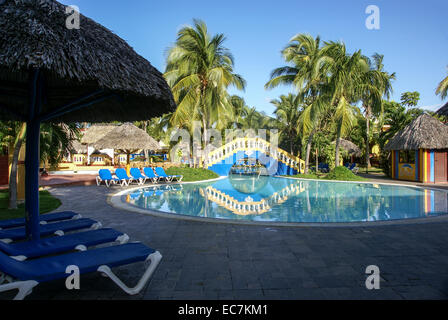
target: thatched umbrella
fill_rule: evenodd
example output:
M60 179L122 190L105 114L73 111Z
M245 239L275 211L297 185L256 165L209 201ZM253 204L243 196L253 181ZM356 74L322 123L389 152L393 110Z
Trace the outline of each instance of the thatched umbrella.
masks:
M26 176L25 181L27 232L31 239L39 240L39 212L38 187L40 122L45 121L75 121L100 122L146 120L174 110L175 104L169 87L160 73L149 62L139 55L123 40L101 25L80 14L80 29L70 29L66 28L66 6L52 0L8 0L0 2L0 119L27 121L26 165Z
M81 144L81 142L77 140L73 140L72 142L71 140L71 148L70 148L72 153L82 154L87 153L87 146L83 144Z
M89 152L93 150L89 149L89 145L93 144L97 141L116 128L117 128L117 125L113 124L95 124L91 126L84 132L82 139L81 137L81 143L86 144L87 146L87 164L90 164L90 158L91 154Z
M414 120L407 126L403 129L395 134L385 147L386 150L408 150L431 149L443 149L448 148L448 126L427 114L422 114Z
M362 153L361 150L357 145L352 142L348 140L342 139L340 139L340 147L346 151L351 156L359 157ZM334 141L333 143L335 143Z
M119 150L127 155L127 164L130 164L130 154L134 153L139 150L151 150L153 151L161 149L158 142L150 136L143 130L130 123L126 123L115 128L93 144L98 149L104 149L109 148Z
M102 138L106 135L111 131L118 127L118 125L110 124L95 124L91 126L85 131L84 132L80 142L83 144L93 144Z

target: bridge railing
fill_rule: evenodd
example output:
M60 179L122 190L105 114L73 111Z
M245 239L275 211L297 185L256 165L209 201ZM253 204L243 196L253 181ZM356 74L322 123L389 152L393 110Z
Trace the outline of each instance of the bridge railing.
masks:
M223 192L210 186L199 190L202 196L238 215L242 215L261 214L269 211L274 206L283 203L289 198L291 194L298 194L306 190L303 181L300 182L291 184L279 191L274 193L270 196L259 201L253 201L253 198L248 197L243 201L239 201Z
M271 145L271 143L261 138L238 138L210 152L206 156L208 166L210 166L217 163L239 151L260 151L275 160L283 163L300 172L304 172L305 161L276 146Z

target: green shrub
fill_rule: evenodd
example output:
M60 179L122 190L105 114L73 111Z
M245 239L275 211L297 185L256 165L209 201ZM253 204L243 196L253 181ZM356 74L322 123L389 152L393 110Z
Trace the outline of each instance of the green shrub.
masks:
M323 177L323 179L330 180L355 181L364 181L368 180L364 178L356 175L354 173L344 166L339 166L334 169L330 171L327 175Z
M169 175L182 175L183 177L182 181L188 182L205 180L214 179L219 177L219 175L212 171L205 169L200 168L178 167L171 167L165 170L168 176Z

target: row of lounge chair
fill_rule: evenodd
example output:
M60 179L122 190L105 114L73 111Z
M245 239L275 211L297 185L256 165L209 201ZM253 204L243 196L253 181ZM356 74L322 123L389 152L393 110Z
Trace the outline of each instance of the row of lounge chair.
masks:
M156 167L155 171L149 167L143 168L143 173L137 168L131 168L130 173L131 177L129 177L125 169L119 168L115 170L115 176L107 169L100 169L99 174L96 178L96 180L98 187L103 181L107 187L113 184L119 184L122 186L128 186L132 183L135 183L139 185L142 185L149 181L153 183L166 182L171 182L175 181L180 182L184 176L180 175L167 175L162 167Z
M139 293L144 287L159 264L162 257L159 252L139 242L129 242L129 238L126 234L111 228L103 228L100 222L91 219L83 218L78 214L70 211L40 215L41 233L42 238L38 241L26 241L25 219L14 219L0 221L0 292L15 290L19 291L14 299L21 300L31 293L32 289L40 283L69 277L66 270L69 265L79 267L80 275L97 271L111 279L123 290L131 295ZM145 262L149 264L136 286L131 288L126 285L112 272L110 268L131 264L138 262ZM98 248L91 248L99 245L103 245Z

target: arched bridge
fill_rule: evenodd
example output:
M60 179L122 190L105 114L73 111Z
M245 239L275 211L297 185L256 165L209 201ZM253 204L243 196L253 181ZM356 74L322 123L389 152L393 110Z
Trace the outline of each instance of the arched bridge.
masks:
M299 158L279 148L260 138L238 138L214 150L207 155L207 168L222 176L227 176L231 168L238 160L249 157L257 159L260 163L264 165L270 175L293 175L304 172L305 162Z

